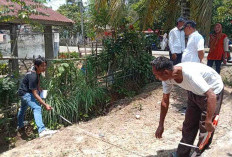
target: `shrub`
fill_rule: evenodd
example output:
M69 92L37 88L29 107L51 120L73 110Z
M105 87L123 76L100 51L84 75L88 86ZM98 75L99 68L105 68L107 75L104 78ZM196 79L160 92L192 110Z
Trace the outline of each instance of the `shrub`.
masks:
M154 79L152 72L150 62L154 57L150 55L147 46L147 42L145 37L143 33L132 31L128 30L130 31L126 31L115 39L107 39L103 41L104 48L102 53L97 57L102 58L98 64L99 69L107 68L106 73L112 75L114 81L113 86L117 90L121 93L125 93L125 95L134 95L131 93L136 93L139 88L140 87ZM128 83L132 85L137 88L127 88Z
M11 103L13 103L17 102L18 98L17 93L18 87L17 80L10 78L0 78L0 108L8 107Z
M0 73L1 75L5 75L8 74L9 70L8 69L8 65L5 63L0 63Z

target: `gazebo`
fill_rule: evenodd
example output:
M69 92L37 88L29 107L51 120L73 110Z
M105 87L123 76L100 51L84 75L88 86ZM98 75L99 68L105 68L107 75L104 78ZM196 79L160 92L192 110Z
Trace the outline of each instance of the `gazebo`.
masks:
M53 59L54 58L52 36L52 26L57 26L72 25L74 22L66 17L55 11L50 8L47 7L42 4L33 2L32 0L23 0L24 3L25 1L26 6L37 6L36 10L44 15L34 15L29 16L29 19L33 22L37 22L43 25L44 27L44 32L45 52L45 58L49 59ZM21 8L22 7L18 4L10 1L4 0L0 0L0 6L6 6L10 7L15 10L14 11L6 14L5 15L15 16L17 17L13 20L5 22L0 22L0 29L9 30L10 30L10 40L14 42L11 42L11 51L15 57L18 57L17 38L17 29L18 25L24 24L26 23L19 18L17 18L18 12ZM18 65L18 60L13 60L12 63L12 68L14 71L18 71L19 66Z

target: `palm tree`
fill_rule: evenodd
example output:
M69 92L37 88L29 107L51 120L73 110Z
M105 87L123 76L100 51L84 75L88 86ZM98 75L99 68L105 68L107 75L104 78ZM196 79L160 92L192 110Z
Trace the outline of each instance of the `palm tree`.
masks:
M97 0L99 1L94 1L96 10L100 11L101 10L108 10L108 14L109 22L108 24L117 31L116 27L117 28L118 28L126 22L124 22L127 15L127 11L126 4L125 0Z
M164 5L166 5L165 9L166 9L168 17L166 23L174 23L176 18L177 18L178 12L178 8L180 7L181 12L181 16L196 21L197 25L198 25L198 29L201 33L202 35L207 37L210 31L211 21L212 17L212 13L213 1L211 0L168 0L164 0L159 2L163 2ZM147 8L150 9L155 8L150 6L150 7ZM155 3L150 3L150 5L155 5ZM154 11L152 11L147 11L147 13L150 13ZM149 3L150 0L145 0ZM146 16L147 15L143 16L146 17Z
M186 0L181 0L180 4L181 8L181 16L184 17L189 18L190 16L190 2Z
M141 29L145 30L148 26L152 26L154 22L154 17L157 18L165 15L165 27L167 30L173 27L178 16L179 15L183 16L196 21L198 25L198 29L204 36L208 36L210 30L212 13L213 1L211 0L155 0L139 0L139 6L137 11L138 15L133 17L135 20L140 21L141 25ZM119 26L122 21L119 21L128 14L127 10L126 1L124 0L99 0L94 2L98 9L102 7L109 7L109 13L111 25L115 27ZM164 15L160 14L165 13Z
M191 0L193 1L187 0L182 0L180 1L181 9L181 16L185 17L192 20L196 21L198 28L198 29L202 35L206 37L206 41L208 41L208 36L210 31L212 16L213 0Z
M206 37L206 41L208 41L208 39L210 31L211 24L212 18L212 12L213 4L213 0L192 0L190 4L190 18L196 21L198 26L198 28L202 35Z

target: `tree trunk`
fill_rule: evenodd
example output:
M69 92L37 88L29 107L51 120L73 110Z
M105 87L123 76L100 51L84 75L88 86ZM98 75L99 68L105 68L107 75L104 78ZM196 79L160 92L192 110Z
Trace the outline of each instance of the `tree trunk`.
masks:
M45 58L48 59L54 59L53 43L52 28L52 26L45 26L44 30L44 34L45 48ZM51 65L49 61L47 63L47 67L49 67ZM47 70L46 71L46 77L49 77Z
M17 34L17 25L13 24L10 29L10 33L11 45L11 53L12 53L14 57L18 57L18 46L17 41L18 43L17 37L18 39ZM10 74L11 72L15 73L19 73L19 67L18 60L12 60L8 62L10 63L8 64L12 64L11 69L8 70L10 70Z
M181 0L180 4L181 6L181 16L186 18L189 19L190 17L190 2L188 1L187 3L187 0Z
M191 9L190 18L196 21L197 25L197 30L198 30L200 34L202 34L205 40L206 46L208 43L209 36L211 24L212 14L213 1L211 0L193 0L195 1L191 1Z
M185 0L180 0L181 10L181 16L182 16L195 21L197 24L197 30L198 30L200 34L202 34L205 40L206 45L208 44L210 28L211 24L212 14L213 1L211 0L193 0L189 1Z

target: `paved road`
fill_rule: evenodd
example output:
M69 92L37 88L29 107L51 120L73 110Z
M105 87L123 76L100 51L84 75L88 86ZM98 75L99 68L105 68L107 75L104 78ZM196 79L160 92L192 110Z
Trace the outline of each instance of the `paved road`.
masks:
M69 52L67 51L71 52L75 52L73 51L79 52L78 47L68 46L70 47L64 46L60 46L59 48L59 52ZM88 54L89 53L91 52L91 48L80 48L81 53L85 53L85 50ZM98 48L99 52L101 49L102 48Z
M169 51L152 51L152 55L156 56L157 54L157 56L160 55L169 56ZM204 57L207 57L208 53L206 53L205 52Z
M71 46L67 48L67 46L60 46L60 52L68 52L69 49L69 52L73 52L74 51L79 52L78 47L73 47ZM157 55L161 55L168 56L169 54L169 52L167 51L152 51L152 55L156 56ZM81 53L84 54L86 51L87 55L89 53L91 53L91 48L80 48ZM205 53L205 57L209 54L207 53ZM208 50L208 48L206 48L205 51L207 52ZM101 49L102 48L98 48L99 52Z
M67 48L66 46L60 46L60 52L68 52L68 50L69 48L69 52L75 52L73 51L79 52L78 47L68 47L68 49ZM169 56L169 51L152 51L152 55L157 57L158 56L164 55L165 56ZM80 50L82 54L83 55L87 54L91 54L91 48L80 48ZM207 48L205 48L205 49L206 54L205 52L204 57L205 59L203 60L205 64L207 63L206 58L208 54L207 52L210 50ZM228 63L225 65L229 66L232 66L232 63ZM100 49L102 48L98 48L98 51L102 50ZM222 66L225 66L223 63Z
M152 55L157 57L161 55L168 56L169 56L169 51L152 51ZM80 48L80 50L82 54L83 55L87 54L91 54L91 48ZM206 60L208 53L209 49L207 48L205 48L205 51L203 63L207 64L205 63L207 63L207 58ZM78 47L68 47L69 51L72 52L74 51L79 52L78 49ZM67 47L65 46L60 46L60 52L68 52L67 49ZM232 66L232 63L227 63L226 65L222 64L222 66ZM98 48L98 51L102 50L100 49L102 48Z

